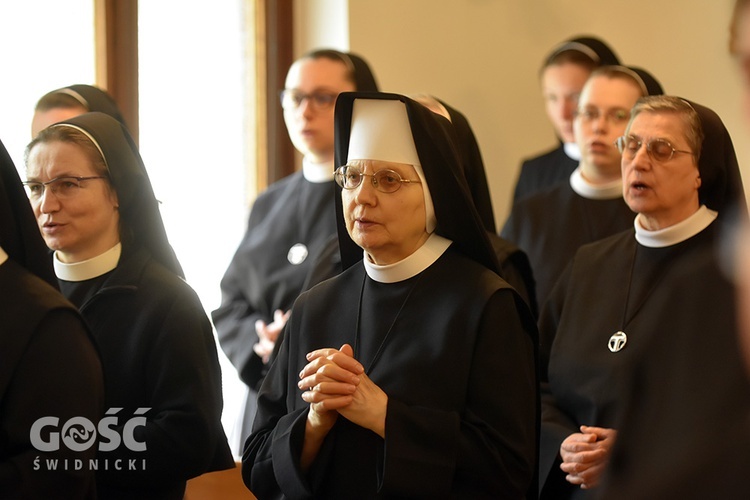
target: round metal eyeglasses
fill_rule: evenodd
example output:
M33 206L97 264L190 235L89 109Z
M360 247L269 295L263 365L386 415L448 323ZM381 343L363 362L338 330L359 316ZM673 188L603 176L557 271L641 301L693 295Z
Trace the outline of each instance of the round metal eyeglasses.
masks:
M420 185L421 181L404 179L395 171L388 169L383 169L378 171L373 174L365 174L359 167L351 166L342 166L337 169L334 174L334 178L338 185L347 190L355 189L361 185L365 176L371 177L373 186L379 191L386 193L391 193L399 190L404 183L416 183Z
M694 154L690 151L682 150L678 150L673 147L671 143L663 139L652 139L645 144L648 155L654 160L661 162L665 162L671 160L675 153ZM621 136L614 142L620 152L629 159L634 157L643 144L642 140L635 136Z

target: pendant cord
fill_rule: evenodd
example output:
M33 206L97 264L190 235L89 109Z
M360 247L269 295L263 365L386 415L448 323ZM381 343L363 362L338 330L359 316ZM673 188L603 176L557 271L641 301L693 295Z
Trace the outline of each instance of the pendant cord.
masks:
M624 332L626 326L627 314L628 309L633 276L638 247L638 245L636 242L631 260L631 264L628 277L628 283L626 291L625 301L624 305L623 314L620 331Z
M423 270L417 277L409 290L385 335L368 367L365 368L365 373L369 375L371 370L379 359L389 338L390 334L400 315L421 278L425 274ZM365 285L368 276L365 272L360 292L356 322L356 326L354 344L353 350L355 359L358 359L358 353L360 338L360 325L362 309L363 296Z
M673 262L692 245L682 245L671 254L665 258L659 274L644 295L642 299L634 310L630 318L627 317L627 311L629 304L630 295L637 253L639 244L636 242L631 264L630 275L629 273L627 292L621 327L621 331L625 332L625 328L629 323L638 313L652 293L667 274Z

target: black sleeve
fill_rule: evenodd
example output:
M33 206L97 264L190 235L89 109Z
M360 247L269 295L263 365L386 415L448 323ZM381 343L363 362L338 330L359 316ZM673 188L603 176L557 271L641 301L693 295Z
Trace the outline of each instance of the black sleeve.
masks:
M87 498L94 485L94 472L89 466L89 460L96 458L97 444L83 451L72 451L60 440L59 451L41 452L33 445L30 435L31 425L41 417L58 417L58 425L48 427L59 432L72 417L84 417L96 425L103 412L103 376L98 354L79 316L71 310L57 309L50 312L41 320L22 357L18 360L11 384L0 400L0 498ZM76 459L82 466L76 471Z

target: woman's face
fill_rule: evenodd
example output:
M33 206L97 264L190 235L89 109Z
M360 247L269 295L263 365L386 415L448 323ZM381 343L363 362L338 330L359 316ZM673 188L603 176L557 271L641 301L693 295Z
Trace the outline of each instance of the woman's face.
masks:
M590 70L577 64L568 62L561 64L552 65L544 69L541 79L542 92L548 117L558 135L563 142L570 143L575 142L573 123L575 112L580 94L590 74Z
M653 230L665 228L687 219L700 207L698 191L701 181L697 161L694 154L675 152L671 159L664 161L656 161L647 153L646 144L655 139L667 140L675 150L691 151L685 136L685 123L677 113L664 113L642 112L634 118L627 134L635 137L643 143L634 155L624 151L622 157L623 195L626 202L633 211L641 214L641 222L647 225L646 229Z
M386 168L395 171L405 180L420 180L413 165L379 161L365 160L363 161L352 161L348 164L358 166L366 175L358 187L348 190L342 189L342 197L346 227L352 240L367 252L375 264L384 265L395 263L409 256L421 246L429 236L426 230L426 214L424 198L421 183L402 183L400 189L391 193L385 193L377 190L373 184L371 175Z
M332 160L334 155L334 102L324 106L317 105L309 99L304 99L299 105L284 109L284 119L291 140L296 149L313 162L320 163ZM324 58L304 59L294 62L287 75L285 85L286 89L305 95L313 95L318 94L336 97L341 92L355 90L355 85L347 79L347 69L344 63Z
M114 246L119 242L119 216L117 195L105 179L92 179L80 182L80 188L76 188L63 197L58 197L48 185L41 196L30 198L32 207L43 238L49 248L57 251L58 258L64 262L79 262L100 255ZM91 160L79 146L68 142L54 141L35 145L29 154L27 164L27 181L46 182L63 176L86 177L101 175L95 169Z
M624 134L630 115L630 110L642 94L639 87L632 80L618 77L614 78L606 75L597 75L588 80L581 95L578 108L581 112L574 120L575 136L581 152L581 171L590 182L615 180L620 176L621 156L615 144L616 139Z

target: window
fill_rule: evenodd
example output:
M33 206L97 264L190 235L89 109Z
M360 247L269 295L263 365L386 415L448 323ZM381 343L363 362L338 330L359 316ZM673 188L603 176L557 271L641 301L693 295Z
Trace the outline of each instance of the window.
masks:
M48 91L73 84L92 84L95 78L94 23L94 1L61 2L57 0L36 0L32 2L3 2L0 6L0 44L4 69L3 82L3 91L0 95L0 137L19 171L24 179L23 151L31 138L31 122L35 105L38 99Z
M220 304L220 281L244 232L248 214L246 201L252 179L247 178L246 159L254 154L254 101L252 85L254 78L254 52L244 48L252 45L252 12L247 12L253 2L239 0L224 2L208 2L177 0L139 3L139 80L140 150L152 181L170 241L184 269L188 283L195 289L208 313ZM225 390L224 424L229 436L241 411L245 387L239 380L234 369L219 349L223 369Z

